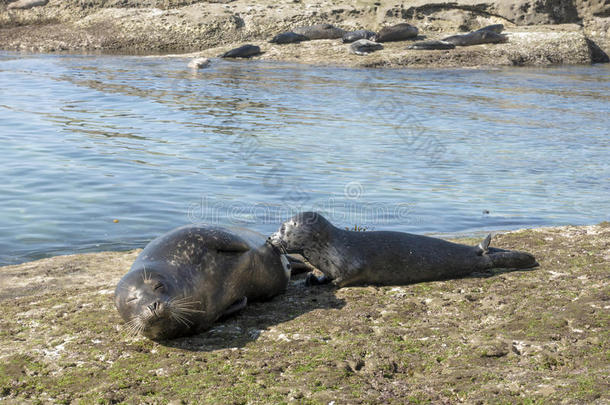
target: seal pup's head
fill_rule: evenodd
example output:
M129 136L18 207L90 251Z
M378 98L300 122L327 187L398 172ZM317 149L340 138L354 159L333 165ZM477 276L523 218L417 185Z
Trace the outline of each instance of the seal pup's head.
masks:
M169 339L185 334L185 329L190 329L196 324L200 324L202 316L205 313L202 302L193 300L186 292L178 291L170 279L161 272L143 266L141 269L133 270L126 274L117 285L115 292L115 304L129 331L134 336L140 333L153 340L160 340Z
M315 212L304 212L296 215L281 225L278 231L273 234L269 237L269 242L284 249L289 253L301 253L309 247L317 245L329 238L329 235L334 226L320 214Z

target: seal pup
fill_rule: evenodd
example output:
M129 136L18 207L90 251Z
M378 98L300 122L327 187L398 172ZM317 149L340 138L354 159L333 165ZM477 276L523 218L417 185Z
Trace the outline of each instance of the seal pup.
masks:
M248 44L232 49L224 53L219 57L226 58L249 58L261 54L261 50L259 46Z
M371 38L372 41L379 42L401 41L413 38L418 35L418 28L414 26L407 23L402 23L382 28L376 35Z
M466 34L456 35L448 37L442 39L442 41L451 43L457 46L469 46L490 43L502 43L507 41L506 35L499 34L493 31L489 30L480 30Z
M273 43L281 44L298 43L310 40L307 36L295 33L296 32L286 32L276 35L268 42Z
M383 45L382 44L365 39L361 39L354 42L349 46L350 52L359 55L366 55L372 52L383 49Z
M311 40L324 39L333 39L342 38L345 33L344 30L326 23L309 26L298 27L293 30L294 33L306 36L308 38Z
M434 40L428 40L426 41L419 41L410 45L405 49L420 50L441 50L454 49L455 45L451 43L442 41Z
M361 39L365 39L370 40L376 33L372 31L366 30L355 30L357 31L353 31L345 33L342 38L342 42L345 43L351 43Z
M528 253L490 248L491 234L477 246L470 246L449 242L441 239L399 232L385 231L360 232L343 230L334 226L321 215L312 211L298 214L281 225L280 230L268 238L272 244L283 247L289 252L298 252L323 273L325 278L311 281L331 281L340 287L366 284L389 285L400 285L433 280L461 277L473 272L496 268L531 268L538 265L534 257Z
M249 301L269 299L285 290L290 276L290 264L277 248L270 245L263 235L246 229L188 225L173 230L151 241L139 255L128 272L120 280L115 291L115 304L120 314L133 334L140 333L153 340L163 340L198 333L210 328L217 319L243 309Z

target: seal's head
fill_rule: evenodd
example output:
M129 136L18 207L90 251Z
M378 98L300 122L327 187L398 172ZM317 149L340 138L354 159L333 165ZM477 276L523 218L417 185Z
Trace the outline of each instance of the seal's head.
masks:
M320 214L313 212L304 212L296 215L281 225L280 229L269 237L269 242L276 246L281 247L290 253L302 253L303 250L310 246L318 244L322 241L327 240L332 229L333 225Z
M144 268L137 270L132 270L121 279L115 291L115 304L121 316L127 323L127 327L134 336L140 333L153 340L161 340L168 339L185 334L185 328L189 329L196 324L200 324L204 313L203 303L191 299L186 292L177 291L172 280L162 273L151 269Z

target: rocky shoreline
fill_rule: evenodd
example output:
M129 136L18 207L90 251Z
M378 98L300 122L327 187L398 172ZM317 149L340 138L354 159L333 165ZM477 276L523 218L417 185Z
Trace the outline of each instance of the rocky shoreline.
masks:
M605 403L610 401L607 356L610 344L608 322L610 247L610 222L589 226L573 226L516 231L494 236L494 245L533 253L541 266L531 271L495 272L459 279L392 287L354 287L337 289L330 286L304 287L302 278L293 279L285 293L265 303L254 303L204 334L162 343L128 336L113 303L113 292L119 278L128 270L139 251L94 253L56 257L0 268L0 402L8 404L37 403L325 403ZM475 239L460 239L464 243L476 243Z
M31 52L92 51L150 54L188 52L193 55L215 57L228 50L247 43L260 46L263 54L256 59L363 67L428 67L535 66L607 62L610 51L610 6L599 0L554 1L524 0L513 2L494 0L478 2L467 0L430 2L408 1L345 2L332 0L294 0L279 2L267 0L254 2L221 0L203 2L192 0L80 0L76 1L54 0L23 0L15 1L0 0L0 49ZM268 43L273 36L300 26L328 23L345 30L367 29L378 31L383 27L403 22L416 26L420 33L418 39L433 40L478 29L488 24L503 24L508 38L507 43L478 45L456 49L427 51L406 49L412 41L389 42L383 50L364 56L352 55L340 40L320 40L281 45ZM23 9L17 7L32 1L39 5Z

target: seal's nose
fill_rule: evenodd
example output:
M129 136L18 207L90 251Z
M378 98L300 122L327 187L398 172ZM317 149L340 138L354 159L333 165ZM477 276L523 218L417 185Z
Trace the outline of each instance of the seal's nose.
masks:
M160 301L156 301L147 306L148 308L153 314L158 315L158 312L162 310L163 306L163 305Z

